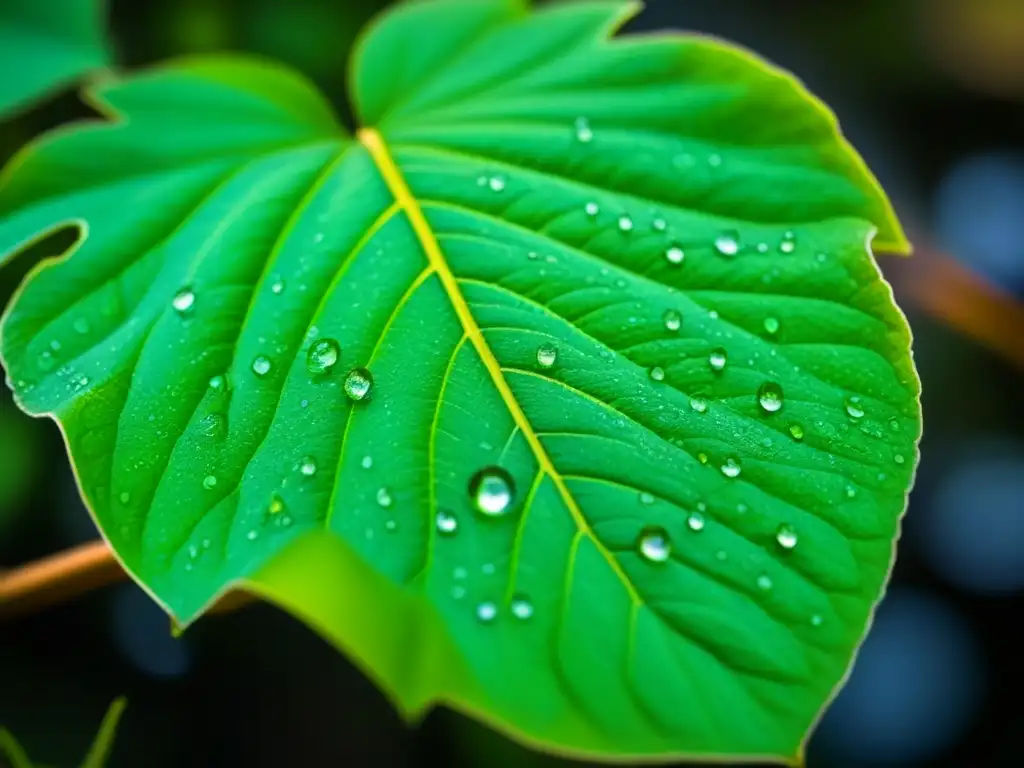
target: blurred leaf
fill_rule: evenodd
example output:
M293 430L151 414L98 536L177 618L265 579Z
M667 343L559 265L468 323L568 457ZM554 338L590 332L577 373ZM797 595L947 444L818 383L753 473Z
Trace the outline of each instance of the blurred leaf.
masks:
M108 60L108 53L103 38L103 2L99 0L64 0L58 3L51 0L3 0L0 4L0 71L5 74L0 80L0 119L26 107L31 102L93 70L104 66Z
M118 697L111 704L100 726L99 731L80 768L103 768L107 765L116 735L117 728L127 702L124 697Z
M792 79L744 52L694 35L605 38L637 10L630 2L579 2L531 14L515 0L441 0L404 5L378 22L357 47L351 82L363 128L350 138L309 84L282 67L241 58L193 58L101 85L92 98L123 121L55 134L22 154L0 190L0 254L62 221L89 224L69 258L47 264L29 280L3 325L3 352L22 407L63 424L86 499L125 566L185 626L235 584L285 605L358 659L410 719L440 700L534 744L596 756L730 755L794 760L812 723L843 677L884 586L916 461L920 419L908 331L867 247L877 227L881 247L905 251L905 238L884 195L825 109Z
M27 755L11 733L5 728L0 727L0 757L6 758L9 763L9 768L33 768L32 764Z
M0 535L22 505L31 489L39 456L34 424L25 419L23 415L13 409L6 410L7 402L0 400Z

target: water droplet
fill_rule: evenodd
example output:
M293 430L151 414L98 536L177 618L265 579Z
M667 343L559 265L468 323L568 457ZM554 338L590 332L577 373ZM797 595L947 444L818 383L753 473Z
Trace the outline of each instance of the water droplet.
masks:
M203 488L207 490L211 490L215 488L218 482L217 476L211 474L206 476L202 482Z
M762 574L758 576L756 581L757 587L763 591L768 591L772 589L773 585L772 579L766 574Z
M254 358L251 366L254 373L261 378L265 377L270 371L272 367L272 363L270 359L263 355L259 355Z
M712 167L717 167L721 166L722 162L722 158L718 153L714 153L709 155L707 159L708 164Z
M818 627L822 625L823 621L823 617L819 614L813 614L810 618L810 622L813 627Z
M845 409L850 418L854 420L859 420L865 416L865 411L861 404L861 399L856 396L851 396L846 400Z
M667 227L667 223L665 219L660 217L655 217L652 222L652 227L655 231L662 232L666 231Z
M599 214L600 210L599 205L595 202L587 202L585 205L585 211L587 215L591 217L595 217Z
M307 355L307 370L312 374L317 375L330 373L339 360L341 351L339 343L335 339L325 338L317 341L310 346Z
M693 411L703 414L707 412L708 406L706 400L698 397L690 397L690 406Z
M248 531L246 536L248 540L253 541L257 539L259 535L258 531L254 529Z
M479 604L476 609L476 615L479 621L486 623L492 622L497 617L497 606L492 602L487 601Z
M280 517L279 523L281 527L289 527L293 522L291 517L287 515Z
M389 490L385 487L380 487L376 493L376 500L379 506L386 508L390 508L394 502Z
M788 231L784 234L779 246L780 253L791 254L795 251L796 245L794 233Z
M845 494L847 498L852 499L857 496L857 488L851 485L847 485L845 490Z
M797 441L802 441L805 434L803 428L798 424L792 424L789 428L789 432L792 438Z
M120 493L119 497L120 503L126 505L131 501L131 496L129 492L125 491Z
M273 493L267 507L267 512L271 515L277 515L284 511L286 505L278 493Z
M503 176L494 176L489 179L488 185L491 190L495 192L502 192L506 186L506 182Z
M660 563L668 560L671 554L671 546L668 534L662 527L647 527L641 533L637 543L640 554L648 561Z
M739 251L739 236L737 232L733 230L729 230L719 235L714 242L715 249L720 255L731 257L736 255Z
M675 246L670 246L665 253L665 258L668 263L672 265L681 265L685 259L685 254L682 248Z
M365 469L370 469L373 465L373 461L372 456L367 455L362 458L361 462L361 466Z
M557 356L558 352L556 347L551 344L543 344L537 348L536 358L538 365L544 369L549 369L553 367L557 360Z
M665 371L661 367L655 366L648 370L649 375L650 379L657 382L662 382L665 378Z
M767 334L774 336L780 331L780 323L775 317L766 317L763 322L763 326Z
M224 391L227 387L227 381L225 376L221 375L216 375L209 380L209 387L216 391Z
M669 309L663 315L663 320L666 330L672 332L676 332L680 330L682 321L682 316L678 311Z
M578 117L575 122L576 139L582 143L588 143L592 141L593 137L593 132L586 117Z
M299 471L303 476L311 478L317 474L318 466L314 457L310 456L305 456L299 464Z
M892 419L889 423L890 429L895 432L901 431L901 425L896 419Z
M722 474L729 478L737 478L741 473L741 468L738 462L731 457L726 459L725 463L720 468Z
M655 504L655 496L649 492L645 491L641 491L638 498L641 504L648 506Z
M618 227L620 231L626 233L631 232L634 228L634 223L630 215L621 215L618 220Z
M454 515L441 509L436 515L435 520L436 529L441 535L448 536L455 534L458 527L458 522Z
M510 605L510 609L513 615L518 619L525 621L532 617L534 610L532 603L525 596L518 596L513 598Z
M724 550L718 550L715 555L717 560L724 562L728 557L728 553Z
M368 399L371 393L373 386L373 377L369 370L365 368L356 368L349 372L345 379L343 387L346 395L353 401L358 402Z
M466 588L460 585L456 585L452 587L451 593L453 598L459 600L465 597L466 593Z
M276 295L280 295L284 292L285 288L285 284L282 278L278 278L271 284L271 289L272 293Z
M781 386L774 382L765 382L759 388L757 394L757 399L761 409L767 413L777 413L783 406L783 394Z
M511 509L515 493L514 481L509 473L501 467L489 466L476 472L471 479L469 485L469 494L476 509L484 515L495 517L503 515Z
M80 334L87 334L90 330L90 325L87 319L81 317L76 319L75 319L72 326L75 331Z
M901 454L894 454L894 462L899 465L905 464L905 457Z
M776 531L776 540L780 547L786 550L791 550L795 548L798 542L798 536L794 528L790 525L786 524L781 524Z
M698 532L702 531L705 527L706 521L704 516L698 512L693 512L688 515L686 520L687 526L691 531Z
M705 465L708 463L709 459L708 455L703 452L698 452L697 457L700 464Z
M725 348L716 348L710 352L708 360L710 367L715 371L722 371L726 367L727 361L727 354Z
M172 305L175 311L179 314L185 314L189 312L193 309L195 302L195 294L190 288L183 288L175 294L172 300Z

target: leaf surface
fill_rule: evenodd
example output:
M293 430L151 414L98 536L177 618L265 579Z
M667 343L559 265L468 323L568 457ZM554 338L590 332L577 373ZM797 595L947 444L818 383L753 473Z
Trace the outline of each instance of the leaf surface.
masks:
M18 111L49 92L78 78L87 72L104 66L109 58L102 34L103 20L101 10L104 4L97 0L4 0L0 5L0 87L0 117Z
M906 242L884 195L825 110L790 77L725 44L687 35L611 36L637 7L619 2L579 2L531 11L510 0L442 0L401 5L369 29L354 55L351 89L362 128L350 136L306 82L274 65L234 57L182 60L96 89L112 121L49 137L16 160L0 187L0 248L28 243L59 223L82 221L83 238L68 258L44 265L25 285L3 324L2 352L22 407L60 421L89 507L127 569L184 625L224 591L238 584L288 608L354 656L411 718L439 700L468 711L532 744L595 756L734 756L795 760L814 721L846 672L883 589L916 461L921 418L907 327L874 263L869 242L904 251Z

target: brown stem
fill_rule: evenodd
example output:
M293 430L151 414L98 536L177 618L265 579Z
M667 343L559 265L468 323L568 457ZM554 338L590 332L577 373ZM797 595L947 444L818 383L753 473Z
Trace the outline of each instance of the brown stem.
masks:
M32 612L80 596L90 591L126 579L127 575L105 541L96 540L8 570L0 570L0 619ZM210 610L215 613L233 610L252 601L250 594L239 592L230 592L223 596Z

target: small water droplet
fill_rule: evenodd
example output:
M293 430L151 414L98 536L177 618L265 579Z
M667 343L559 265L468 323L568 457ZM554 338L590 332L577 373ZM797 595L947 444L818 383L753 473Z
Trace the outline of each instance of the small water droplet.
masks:
M847 498L852 499L857 496L857 489L852 485L848 485L845 490L845 494Z
M218 482L217 476L211 474L206 476L203 481L202 486L207 490L211 490L215 488Z
M454 515L449 512L440 509L436 514L435 519L435 523L438 533L445 536L450 536L456 533L458 526L458 522Z
M593 132L589 124L589 121L584 117L578 117L575 122L575 132L577 140L582 143L588 143L592 141L593 137Z
M125 491L120 493L119 497L120 503L126 505L131 501L131 496L129 492Z
M700 512L693 512L688 515L686 520L687 526L691 531L698 532L702 531L704 529L706 522L705 518Z
M557 360L558 349L552 344L545 343L538 347L536 355L536 359L539 366L544 369L549 369L553 367Z
M896 419L892 419L889 423L890 429L895 432L901 431L901 425Z
M788 231L784 234L779 246L780 253L791 254L795 251L796 245L794 233Z
M78 333L83 335L89 333L90 329L90 325L87 319L81 317L74 320L72 328Z
M479 621L483 623L491 623L496 617L498 612L495 603L487 601L479 604L476 609L476 615Z
M366 400L370 397L373 387L373 377L369 370L365 368L357 368L350 371L346 377L343 387L345 393L350 400L357 402Z
M373 458L369 455L365 455L361 461L361 465L364 469L368 469L372 468L373 464Z
M254 529L251 529L246 536L248 540L253 541L257 539L259 535L258 531Z
M776 540L780 547L786 550L791 550L795 548L798 542L798 536L796 531L791 525L783 524L778 527L776 534Z
M865 411L862 406L860 397L852 396L845 401L845 409L850 418L854 420L859 420L865 416Z
M641 504L648 506L655 504L655 496L649 492L645 491L641 491L638 498Z
M227 381L225 376L221 375L216 375L209 380L209 387L216 391L223 391L227 389Z
M780 330L780 322L775 317L766 317L763 322L763 326L766 333L771 336L775 336Z
M488 180L488 185L491 190L495 192L502 192L506 186L506 182L503 176L493 176Z
M385 487L380 487L376 493L376 500L379 506L383 508L388 508L392 506L393 500L389 490Z
M270 359L263 355L257 355L254 359L251 366L252 370L258 377L263 378L269 373L272 367L272 363Z
M773 586L773 582L770 576L766 574L762 574L757 577L756 583L758 588L763 591L770 591Z
M666 310L663 316L664 327L671 332L676 332L680 330L682 322L682 316L678 311L670 309L671 310Z
M726 459L725 463L720 468L722 474L728 478L737 478L741 473L741 468L736 459L730 457Z
M781 386L774 382L765 382L759 388L757 394L757 399L761 409L767 413L775 413L781 410L783 406L783 394Z
M905 457L901 454L894 454L894 462L899 465L905 464Z
M792 438L797 441L802 441L805 435L804 430L799 424L792 424L789 428L789 432Z
M655 217L652 222L652 227L655 231L662 232L666 231L667 227L667 223L665 219L660 217Z
M662 527L647 527L641 533L637 542L639 552L647 561L659 563L667 561L671 554L671 546L668 534Z
M690 397L690 406L693 411L703 414L707 412L708 408L707 402L703 398L697 397Z
M700 464L705 465L708 463L709 459L708 455L704 452L698 452L697 457Z
M600 210L599 205L595 202L587 202L584 209L587 215L591 217L595 217L599 214Z
M195 300L195 293L189 288L183 288L176 293L172 300L172 305L174 309L178 314L183 315L189 312L194 308Z
M341 349L339 344L335 339L325 338L318 340L311 345L307 354L307 370L313 375L327 374L331 372L340 359Z
M665 253L665 258L668 263L672 265L681 265L685 259L685 253L682 248L675 246L670 246Z
M723 562L728 559L728 553L724 550L718 550L715 556L718 561Z
M470 497L477 511L489 517L497 517L505 514L512 508L515 492L514 482L510 474L501 467L489 466L476 472L471 479L468 488Z
M618 227L620 231L626 233L631 232L634 228L634 222L630 216L624 214L619 217L618 222Z
M736 255L740 250L738 233L732 229L721 234L715 239L714 244L715 249L720 255L731 257Z
M290 527L293 521L291 517L287 515L285 515L280 518L279 523L280 527Z
M278 278L274 280L271 286L272 293L276 295L280 295L284 292L285 288L285 284L282 278Z
M813 614L810 618L810 622L813 627L820 627L823 623L823 617L819 614Z
M727 354L725 349L719 347L711 351L708 358L709 366L715 371L720 371L724 370L727 364Z
M665 371L661 367L655 366L650 368L648 373L651 380L658 382L664 381L665 377Z
M531 602L524 596L515 596L510 604L510 609L512 613L516 618L524 621L530 619L534 612L534 608Z
M717 167L721 166L722 162L722 158L718 153L714 153L709 155L707 159L708 164L712 167Z
M314 457L310 456L306 456L301 461L299 465L299 472L304 476L310 478L314 477L317 473L318 469L317 463Z
M466 593L466 588L461 585L456 585L452 587L451 592L452 597L457 600L460 600L465 597Z

